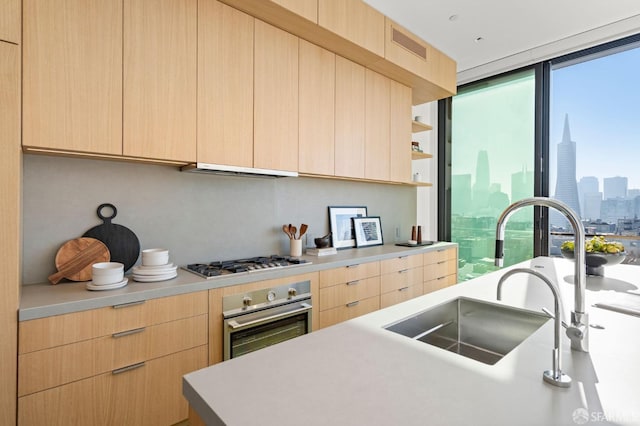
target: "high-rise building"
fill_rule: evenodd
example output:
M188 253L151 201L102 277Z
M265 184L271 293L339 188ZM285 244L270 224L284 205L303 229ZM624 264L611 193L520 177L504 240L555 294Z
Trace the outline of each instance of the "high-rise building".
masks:
M578 189L581 212L581 218L585 220L596 220L600 218L600 207L602 198L602 194L599 190L599 181L597 177L593 176L587 176L581 178L578 183Z
M556 185L554 198L563 202L572 208L579 216L581 212L577 185L576 176L576 143L571 140L569 125L568 114L565 117L562 141L557 146L557 162ZM568 226L566 219L559 213L553 211L550 215L550 221L551 225L564 228Z
M451 184L453 189L452 194L454 194L451 201L451 212L455 215L470 215L472 211L472 205L471 184L472 174L465 174L453 175L452 173L451 180Z
M484 210L487 206L489 194L490 178L489 167L488 152L485 150L480 150L478 153L476 165L475 180L473 187L473 193L472 195L474 208L480 210Z
M627 198L627 194L628 178L616 176L616 177L603 178L603 186L604 198L605 200L619 198Z

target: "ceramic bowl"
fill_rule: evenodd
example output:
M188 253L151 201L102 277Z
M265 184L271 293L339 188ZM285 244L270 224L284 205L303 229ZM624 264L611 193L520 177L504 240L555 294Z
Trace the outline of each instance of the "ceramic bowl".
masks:
M153 266L166 265L169 261L169 252L167 249L157 248L149 249L142 250L142 265L147 266Z
M626 253L624 252L614 254L598 252L592 253L585 253L586 272L588 275L603 276L604 274L604 267L616 265L624 261L626 257ZM563 257L574 260L574 252L567 250L561 250Z
M117 262L100 262L92 265L92 283L95 285L106 285L121 282L124 278L124 264Z

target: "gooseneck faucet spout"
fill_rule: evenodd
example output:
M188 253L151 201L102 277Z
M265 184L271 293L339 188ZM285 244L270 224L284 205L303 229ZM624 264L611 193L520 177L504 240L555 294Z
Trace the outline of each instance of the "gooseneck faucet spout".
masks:
M588 352L588 317L585 306L586 280L585 249L585 234L583 225L579 217L571 208L561 201L544 197L530 197L515 202L506 208L498 219L496 229L496 239L495 266L503 267L503 254L505 227L508 220L513 213L523 207L532 206L539 206L552 208L559 211L567 218L574 230L574 259L575 263L574 284L574 309L571 314L571 325L567 329L566 334L571 340L571 346L574 351Z
M560 294L556 288L547 277L537 271L526 268L517 268L509 271L500 278L497 288L497 299L501 301L502 291L502 286L505 280L512 275L519 273L527 273L535 276L542 280L549 288L552 291L554 299L554 309L555 313L554 320L554 343L552 369L544 371L543 376L544 381L556 386L563 387L569 387L571 383L571 378L562 372L561 367L561 356L560 333L562 321L561 312L561 299Z

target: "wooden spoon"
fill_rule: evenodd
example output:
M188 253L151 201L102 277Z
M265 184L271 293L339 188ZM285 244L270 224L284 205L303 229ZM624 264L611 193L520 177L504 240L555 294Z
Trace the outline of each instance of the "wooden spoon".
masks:
M293 227L290 227L290 231L293 239L298 239L296 238L297 228L295 226L291 226Z
M302 237L306 232L308 228L308 225L303 223L300 228L300 233L299 238L301 239Z
M289 229L290 225L288 227L285 223L282 227L284 233L288 235L290 239L294 239L293 238L291 234Z

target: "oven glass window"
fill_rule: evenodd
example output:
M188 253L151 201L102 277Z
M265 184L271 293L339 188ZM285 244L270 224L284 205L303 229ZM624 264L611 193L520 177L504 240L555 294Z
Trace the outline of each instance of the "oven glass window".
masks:
M307 319L308 313L302 313L297 315L286 318L240 331L232 333L230 337L231 341L231 358L237 357L299 336L308 333L307 324Z

